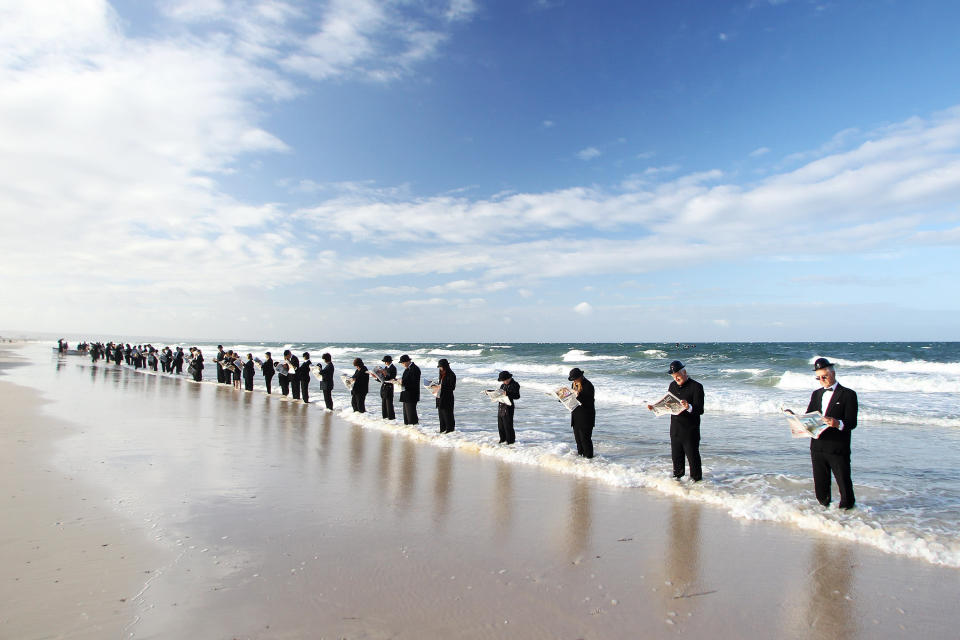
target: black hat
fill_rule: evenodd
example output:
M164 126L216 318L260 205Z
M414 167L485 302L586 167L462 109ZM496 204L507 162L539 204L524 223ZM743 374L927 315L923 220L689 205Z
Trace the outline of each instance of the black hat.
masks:
M392 363L392 358L390 355L386 355L382 358L382 362L391 363Z
M512 376L509 371L501 371L498 376L498 381L504 381L508 379L512 378Z
M266 352L265 353L266 356L271 356L271 352L268 351Z
M583 371L578 368L573 368L570 372L568 378L569 381L573 381L583 377Z
M399 361L400 363L409 362L411 361L410 357L405 354L400 356Z
M438 361L437 366L438 368L443 367L449 367L449 363L447 359L446 358L442 358Z
M826 369L834 366L828 359L824 358L819 358L814 361L813 370L816 371L822 369Z
M682 362L676 360L670 363L668 373L671 374L681 371L685 368Z

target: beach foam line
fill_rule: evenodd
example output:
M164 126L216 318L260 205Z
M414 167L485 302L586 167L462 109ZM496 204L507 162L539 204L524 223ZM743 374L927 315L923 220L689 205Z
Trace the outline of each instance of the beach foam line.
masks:
M840 358L835 358L830 361L837 366L847 367L870 368L899 373L921 373L960 376L960 362L939 362L916 359L910 360L895 360L891 359L877 360L848 360ZM811 366L816 358L810 360Z
M498 435L493 431L457 431L442 435L435 432L433 426L405 425L345 409L337 413L340 418L360 427L397 435L433 446L464 451L492 457L510 463L522 464L583 478L588 478L621 488L644 488L679 499L690 500L722 508L735 518L785 524L873 547L885 552L922 560L934 564L960 568L960 542L940 540L934 533L925 538L905 531L887 531L882 524L873 520L870 506L860 507L850 513L836 508L825 510L812 499L788 500L780 497L733 493L734 489L708 477L700 483L676 482L664 465L651 462L647 468L633 468L604 459L602 455L589 460L577 456L571 444L562 442L532 444L524 442L524 432L519 430L515 445L502 445L497 442Z
M608 355L592 355L591 352L577 349L571 349L562 355L562 361L567 362L580 362L587 361L610 360L624 360L629 359L629 356L621 355L616 356Z

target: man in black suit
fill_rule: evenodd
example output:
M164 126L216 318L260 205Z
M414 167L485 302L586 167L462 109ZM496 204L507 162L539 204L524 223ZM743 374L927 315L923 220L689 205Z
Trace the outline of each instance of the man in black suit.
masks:
M325 364L321 368L320 373L322 381L321 386L323 393L325 406L327 410L333 410L332 391L334 383L334 366L332 363L332 357L330 353L324 353L321 358Z
M417 408L417 404L420 398L420 387L421 373L419 367L412 361L408 355L404 354L398 360L405 369L401 379L403 389L400 396L400 402L402 402L404 423L406 425L413 425L418 424Z
M392 357L389 355L385 355L382 360L385 366L383 368L383 377L384 381L381 384L380 394L382 407L382 419L395 420L395 414L393 401L394 391L394 384L391 382L397 378L397 371L396 366L392 364Z
M271 394L272 388L272 380L275 374L275 364L272 358L271 352L265 352L266 358L261 365L261 371L263 375L267 394Z
M701 416L704 412L704 390L702 384L689 377L682 362L672 361L667 372L674 378L668 388L669 393L679 399L683 410L679 414L671 416L670 427L671 454L673 466L673 477L679 481L685 474L685 462L689 462L690 478L695 482L702 481L702 463L699 451ZM653 409L652 405L647 405L649 410Z
M592 435L595 425L596 415L594 387L590 381L586 379L582 370L578 368L573 368L568 375L568 381L573 382L571 386L580 404L571 413L571 426L574 433L578 455L588 458L593 458L594 454Z
M310 368L312 364L310 360L310 356L308 352L303 352L303 360L300 364L297 371L297 376L300 389L301 398L304 403L309 403Z
M223 365L223 361L226 355L226 354L222 345L217 345L217 353L215 357L218 383L225 383L225 371Z
M810 447L816 498L822 506L829 506L831 501L831 473L836 478L840 495L839 508L844 509L853 509L855 498L851 475L851 431L857 426L858 402L856 393L836 382L835 366L825 358L818 358L814 364L815 376L823 387L812 393L807 412L821 412L829 428L823 431L817 439L811 439Z

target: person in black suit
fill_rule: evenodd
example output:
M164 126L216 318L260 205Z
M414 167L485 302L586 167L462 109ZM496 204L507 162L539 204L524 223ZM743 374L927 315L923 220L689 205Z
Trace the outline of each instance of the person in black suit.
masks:
M513 423L515 408L515 401L520 398L520 386L512 377L509 371L501 371L498 376L498 380L501 382L500 388L511 401L510 405L501 402L497 402L498 408L498 428L500 439L499 443L514 444L515 440L515 433Z
M310 360L310 355L307 351L302 354L303 360L300 364L297 371L297 376L299 383L301 399L305 403L309 403L310 368L312 364Z
M218 383L225 383L225 371L223 365L223 361L226 356L226 354L222 345L217 345L217 353L215 357L217 372L217 379Z
M367 368L359 357L352 362L356 370L352 377L354 381L351 391L351 401L352 407L355 412L365 413L365 399L368 392L369 382L369 377Z
M391 381L396 379L397 375L397 371L396 366L392 364L392 358L389 354L383 357L382 361L386 366L382 368L383 376L383 382L381 383L380 394L382 407L382 419L395 420L395 413L393 401L394 393L394 385Z
M439 433L445 433L453 432L455 428L454 406L455 402L454 391L456 387L456 374L450 369L449 362L445 358L439 360L437 365L439 374L438 384L439 388L436 398L436 406L438 410L439 426Z
M673 477L678 480L685 475L685 462L689 462L691 480L695 482L702 481L702 465L699 447L701 437L700 430L701 415L704 411L704 390L701 384L689 377L682 362L674 361L670 364L668 372L673 378L667 390L680 400L683 410L680 414L671 416L670 427L671 453L673 465ZM652 405L647 408L652 410Z
M420 385L421 373L419 367L412 361L408 355L404 354L398 360L404 368L404 372L401 379L402 387L400 398L405 425L418 425L417 404L420 398Z
M825 358L817 358L814 364L815 376L822 386L812 393L807 412L821 412L829 428L823 431L817 439L811 439L810 447L816 498L820 504L826 507L831 504L831 473L836 479L839 488L841 509L852 509L855 504L855 497L851 476L851 432L857 426L858 400L855 392L837 383L834 365Z
M284 353L290 353L288 360L290 367L290 371L288 375L288 380L290 384L290 389L293 400L301 399L301 390L298 373L300 366L299 358L288 351Z
M200 382L202 379L202 372L204 368L204 361L202 351L197 347L192 363L194 381Z
M594 457L592 438L592 433L595 425L596 413L594 395L594 387L579 368L574 368L569 372L568 381L572 382L571 386L580 404L571 413L571 425L576 441L578 455L588 458Z
M184 361L184 353L181 347L177 346L173 358L172 368L172 372L177 374L181 374ZM117 362L118 366L120 363L120 357L118 354Z
M323 392L325 406L327 410L333 410L332 391L334 383L334 366L332 363L332 357L330 353L323 353L322 358L324 364L320 371L322 382L321 384Z
M272 380L275 374L275 364L269 351L265 353L266 358L261 365L261 371L264 377L267 395L271 394L272 386Z
M243 363L243 371L242 369L244 384L244 391L253 391L255 371L255 363L253 359L252 353L248 353L246 359Z
M292 378L293 373L290 369L289 362L289 358L291 354L290 350L285 350L283 353L283 361L280 367L277 371L278 375L278 379L282 394L285 398L289 393L290 382Z

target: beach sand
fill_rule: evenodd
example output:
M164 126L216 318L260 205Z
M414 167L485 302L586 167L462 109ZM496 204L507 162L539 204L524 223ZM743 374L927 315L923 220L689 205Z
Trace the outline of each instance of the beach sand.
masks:
M0 528L0 638L605 638L952 638L957 637L960 572L773 523L740 521L718 508L452 449L395 434L359 427L313 405L103 365L77 357L55 358L47 346L18 349L28 364L6 369L0 384L3 419L0 434L4 516ZM434 412L421 402L421 419L436 422Z

